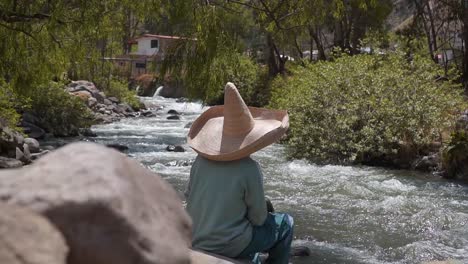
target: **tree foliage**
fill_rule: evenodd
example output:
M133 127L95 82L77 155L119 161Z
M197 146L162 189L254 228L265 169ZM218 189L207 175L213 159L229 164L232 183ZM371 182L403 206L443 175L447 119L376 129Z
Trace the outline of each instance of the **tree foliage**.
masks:
M363 55L338 57L334 62L321 62L294 69L292 77L282 78L278 77L275 81L271 107L289 109L291 124L289 143L292 157L338 163L359 162L363 163L379 161L393 163L408 149L417 154L433 142L440 142L442 133L450 130L463 104L463 99L458 85L451 81L443 81L436 79L443 74L443 70L436 65L429 59L418 56L409 61L405 53L396 52L385 55Z
M34 104L48 101L44 96L52 96L45 91L41 91L53 80L58 81L64 81L68 78L76 79L101 80L106 76L106 81L98 83L104 86L110 86L111 65L104 58L123 53L123 48L129 37L129 31L135 31L135 23L130 22L144 19L145 16L156 14L160 10L159 1L155 0L132 1L126 0L73 0L69 1L49 0L28 1L0 0L0 78L12 91L19 98L23 100L29 100ZM1 113L4 119L16 120L12 113L13 107L9 104L10 111ZM60 105L61 101L50 104Z

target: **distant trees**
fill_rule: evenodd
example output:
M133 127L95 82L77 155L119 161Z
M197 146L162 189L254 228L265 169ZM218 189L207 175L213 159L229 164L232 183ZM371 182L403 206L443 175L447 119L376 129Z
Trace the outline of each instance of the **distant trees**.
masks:
M414 20L415 25L409 32L414 35L419 30L426 37L428 54L433 60L440 63L444 63L446 68L449 66L447 60L439 61L436 54L443 54L447 51L453 52L454 59L449 62L453 64L462 72L462 77L465 88L468 92L468 45L465 44L468 43L468 2L459 0L411 0L416 9Z

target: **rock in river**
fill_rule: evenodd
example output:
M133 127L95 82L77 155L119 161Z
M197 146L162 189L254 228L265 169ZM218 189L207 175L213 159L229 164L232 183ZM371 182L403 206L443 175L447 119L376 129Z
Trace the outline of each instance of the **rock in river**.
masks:
M185 150L182 146L178 145L170 145L166 147L166 150L170 152L185 152Z
M128 146L117 144L107 144L106 146L110 148L112 148L122 152L127 150L129 149Z
M173 115L179 115L181 114L177 111L173 109L171 109L166 113Z
M172 116L168 116L167 119L168 120L180 120L180 116L176 115L170 115Z
M40 145L38 141L36 139L32 138L25 138L24 141L29 147L29 151L32 153L36 153L40 152Z

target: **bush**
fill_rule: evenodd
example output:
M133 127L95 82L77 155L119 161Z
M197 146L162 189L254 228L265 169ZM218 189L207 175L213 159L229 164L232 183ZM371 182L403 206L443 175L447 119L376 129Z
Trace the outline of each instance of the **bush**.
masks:
M15 108L15 102L17 102L17 97L9 85L2 79L0 79L0 127L7 127L16 128L20 116L17 112Z
M468 131L459 130L454 133L453 134L449 143L445 149L444 147L442 162L443 167L445 170L447 178L458 178L468 180Z
M39 118L42 128L56 136L73 136L78 135L78 128L88 128L93 122L93 118L91 112L79 98L71 95L63 89L64 85L61 83L52 82L47 85L40 86L35 89L31 89L28 95L30 99L30 109L33 114Z
M336 58L333 62L322 62L292 69L292 76L285 79L279 77L273 82L271 107L288 109L290 114L290 132L288 140L291 156L329 163L375 163L381 162L385 165L407 166L411 158L435 141L440 141L442 132L450 130L463 101L460 87L451 81L439 81L436 76L442 76L443 71L431 61L416 55L410 62L405 55L397 52L384 55L372 55L344 56Z
M139 99L136 96L136 92L134 91L129 90L128 85L128 83L120 81L121 80L115 79L111 79L109 85L105 86L106 85L101 85L99 86L104 87L103 90L105 92L106 96L119 98L118 99L122 102L129 104L132 108L137 109L137 110L141 108Z

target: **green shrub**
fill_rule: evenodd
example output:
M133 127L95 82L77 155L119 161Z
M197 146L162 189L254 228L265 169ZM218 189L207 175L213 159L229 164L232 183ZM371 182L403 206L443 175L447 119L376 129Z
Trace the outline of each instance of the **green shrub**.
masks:
M17 112L15 108L15 102L17 102L17 97L12 89L4 80L0 78L0 128L5 126L13 128L16 128L20 116Z
M105 91L106 96L119 98L118 99L122 102L124 102L128 104L133 108L137 110L140 109L140 102L139 100L136 96L136 92L128 89L128 83L120 81L121 80L115 79L111 79L109 84L108 86L102 85L104 93Z
M271 107L288 109L290 114L290 131L288 141L292 157L335 163L370 163L377 160L385 161L399 159L405 154L409 156L416 154L434 141L440 141L442 132L450 130L463 101L460 87L453 82L437 80L437 76L443 76L443 71L430 60L417 56L410 61L403 53L396 52L385 55L372 55L344 56L337 58L332 62L320 62L292 69L292 76L285 79L279 77L273 82Z
M453 133L451 139L449 143L443 151L442 160L442 164L448 178L460 178L468 180L468 132L466 131L460 130Z
M31 90L28 95L30 99L30 111L40 119L41 127L57 136L73 136L78 134L78 128L88 128L93 122L93 118L91 112L79 98L71 95L63 89L64 85L61 83L51 82L47 85L43 85Z

